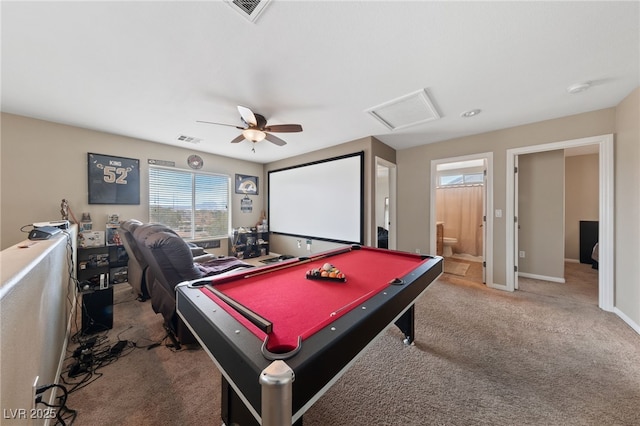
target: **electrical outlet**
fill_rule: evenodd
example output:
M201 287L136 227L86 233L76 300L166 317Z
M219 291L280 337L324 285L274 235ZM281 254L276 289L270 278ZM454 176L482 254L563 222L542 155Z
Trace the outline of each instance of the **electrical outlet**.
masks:
M32 409L36 409L36 401L38 384L39 380L39 376L36 376L33 383L32 388Z
M416 254L421 254L421 252L420 248L416 248L415 251Z
M521 258L525 258L525 251L519 251L519 257Z

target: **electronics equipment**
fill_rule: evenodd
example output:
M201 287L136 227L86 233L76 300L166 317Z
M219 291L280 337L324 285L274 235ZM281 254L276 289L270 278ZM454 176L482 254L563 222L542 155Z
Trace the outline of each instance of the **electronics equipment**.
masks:
M62 232L60 228L49 226L38 227L33 229L29 234L28 238L31 240L44 240L49 239L54 236Z
M33 227L35 228L50 227L56 227L60 229L64 230L69 228L69 221L67 220L58 220L60 221L55 221L43 222L33 223Z
M104 290L100 290L88 293L83 293L82 298L82 334L85 335L105 331L113 328L113 287L108 287Z

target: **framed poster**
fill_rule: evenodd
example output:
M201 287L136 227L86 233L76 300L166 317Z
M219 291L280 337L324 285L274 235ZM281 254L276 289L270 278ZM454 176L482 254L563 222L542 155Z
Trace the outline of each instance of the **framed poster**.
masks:
M130 158L111 156L92 153L88 153L88 199L89 204L140 204L140 171L139 160Z
M235 193L239 194L258 195L258 177L254 176L249 176L237 174L235 176Z

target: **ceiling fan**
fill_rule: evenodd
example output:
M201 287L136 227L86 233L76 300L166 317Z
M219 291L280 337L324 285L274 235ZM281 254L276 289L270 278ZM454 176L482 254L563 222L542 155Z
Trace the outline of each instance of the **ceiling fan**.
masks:
M242 130L242 134L232 140L231 143L238 143L246 139L254 143L254 144L265 139L279 146L283 146L287 143L278 137L270 133L275 132L302 132L302 125L293 124L267 125L267 120L263 115L252 112L249 108L242 106L237 106L240 115L244 126L197 120L197 122L201 123L221 125L233 127ZM255 152L255 148L251 149Z

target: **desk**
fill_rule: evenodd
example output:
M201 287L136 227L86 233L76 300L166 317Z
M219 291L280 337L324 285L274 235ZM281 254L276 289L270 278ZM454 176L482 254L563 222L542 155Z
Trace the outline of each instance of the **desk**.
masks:
M442 272L442 258L423 256L394 251L354 246L287 261L253 270L246 270L224 277L212 277L179 284L177 288L177 311L220 370L223 376L222 415L225 424L248 424L279 425L301 422L303 413L342 375L361 352L390 325L395 323L405 335L405 344L413 341L414 310L413 303ZM233 299L272 323L272 330L265 332L234 310L213 292ZM329 262L346 274L346 282L315 281L306 279L306 271L320 267Z

